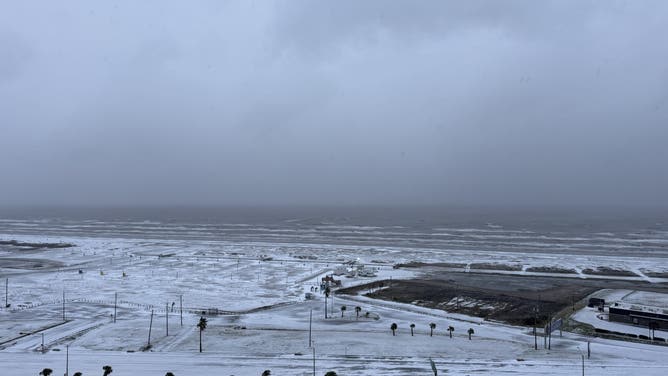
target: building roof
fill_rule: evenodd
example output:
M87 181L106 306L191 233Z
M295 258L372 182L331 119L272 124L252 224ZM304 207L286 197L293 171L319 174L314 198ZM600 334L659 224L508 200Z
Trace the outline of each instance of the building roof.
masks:
M613 308L623 309L633 311L645 313L650 313L664 315L668 315L668 309L663 307L659 307L644 305L634 303L616 302L611 305L612 309Z

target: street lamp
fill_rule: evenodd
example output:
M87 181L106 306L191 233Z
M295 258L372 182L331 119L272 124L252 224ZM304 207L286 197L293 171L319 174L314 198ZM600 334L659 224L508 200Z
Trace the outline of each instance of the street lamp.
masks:
M313 376L316 376L316 366L315 349L315 342L314 340L312 348L312 352L313 370Z
M534 319L533 323L534 325L533 329L534 335L534 346L535 350L538 350L537 339L537 323L538 307L536 306L535 305L533 309L534 315Z
M64 376L68 376L69 374L69 344L67 344L66 347L66 370Z
M580 352L581 357L582 375L583 376L585 375L585 356L583 350L579 347L581 346L577 346L577 348Z

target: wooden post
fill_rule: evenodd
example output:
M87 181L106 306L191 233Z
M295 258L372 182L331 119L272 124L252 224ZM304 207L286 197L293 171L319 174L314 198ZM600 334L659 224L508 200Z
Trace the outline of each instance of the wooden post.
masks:
M166 303L166 332L166 336L168 336L168 331L169 327L168 325L169 303Z
M66 321L65 308L65 291L63 288L62 305L62 317L63 321Z
M113 322L116 323L117 309L117 293L115 293L114 308L114 315Z
M183 325L183 312L182 299L182 295L179 295L180 303L180 322L181 328Z
M6 278L6 285L5 304L5 308L7 308L9 307L8 298L8 278Z

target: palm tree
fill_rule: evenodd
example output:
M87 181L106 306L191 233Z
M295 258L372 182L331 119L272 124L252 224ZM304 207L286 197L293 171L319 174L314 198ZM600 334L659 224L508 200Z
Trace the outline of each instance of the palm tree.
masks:
M103 376L107 376L113 372L112 367L108 365L106 365L102 367L103 371Z
M271 371L270 370L267 370L263 371L263 372L261 376L269 376L271 375Z
M197 326L199 329L199 352L202 352L202 332L206 329L207 325L207 321L206 318L202 317L201 317L197 325Z
M433 332L436 327L436 324L432 322L432 323L429 324L430 330L430 337L433 336Z
M173 376L175 375L171 372L168 372L164 375L167 376Z
M411 332L411 336L415 335L414 334L414 331L415 325L416 324L412 323L410 325Z
M449 333L450 338L452 338L452 332L455 330L453 326L448 326L448 329L447 329Z
M330 287L328 285L325 289L325 309L325 318L327 318L327 301L330 295L331 291Z
M52 373L53 372L52 369L48 368L44 368L39 374L40 375L46 376L50 376Z
M334 371L329 371L324 375L327 376L337 376L337 373Z
M474 332L473 328L469 328L467 332L469 337L469 340L471 340L471 336L475 333Z
M340 309L341 309L341 317L345 316L344 315L344 313L347 309L347 308L344 304Z
M75 376L82 376L82 373L80 372L76 372L72 375Z
M356 306L355 308L356 314L356 319L360 318L359 317L359 315L362 309L360 306Z
M398 327L396 323L392 323L390 328L393 334L394 337L395 335L395 333Z

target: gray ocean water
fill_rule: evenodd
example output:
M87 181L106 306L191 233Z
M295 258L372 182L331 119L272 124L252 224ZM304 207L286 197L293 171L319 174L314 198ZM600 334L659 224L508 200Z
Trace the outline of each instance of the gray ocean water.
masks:
M668 214L662 209L520 209L423 207L375 207L371 208L329 207L154 208L0 208L0 235L5 239L18 235L152 239L207 240L235 242L248 242L406 247L440 249L622 255L668 257Z

